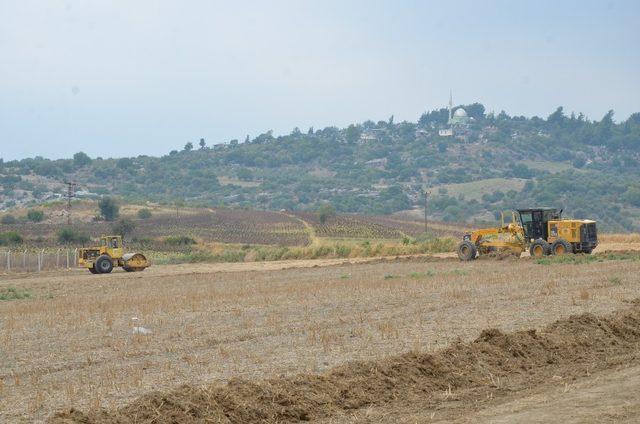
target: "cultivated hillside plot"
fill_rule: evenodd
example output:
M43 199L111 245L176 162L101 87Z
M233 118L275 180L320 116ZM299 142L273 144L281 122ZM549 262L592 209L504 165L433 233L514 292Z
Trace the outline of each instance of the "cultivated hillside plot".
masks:
M35 276L0 277L0 290L6 294L10 288L25 296L0 301L0 422L43 421L54 412L76 408L89 412L101 407L113 411L154 390L170 393L183 383L195 388L239 378L260 384L261 379L324 373L351 360L379 361L383 367L390 355L437 353L458 340L465 342L478 338L485 329L496 328L503 332L542 327L566 316L587 312L600 315L627 308L640 294L638 253L609 255L605 259L578 264L542 263L526 258L518 260L482 260L464 264L455 259L416 258L336 265L337 260L235 264L229 272L222 264L200 264L194 269L187 265L153 267L143 273L93 276L83 271ZM405 406L418 399L415 390L398 389L375 400L368 394L350 408L339 407L272 419L368 420L366 411L370 409L374 421L388 421L387 411L412 411ZM498 380L485 372L488 388L475 389L459 398L466 403L446 417L457 418L485 406L494 407L503 394L530 386L526 371L504 371ZM616 364L588 365L573 368L571 364L532 377L531 384L549 382L555 390L590 372ZM444 419L439 410L460 394L458 382L451 387L433 386L420 410ZM299 266L334 265L280 270L295 263ZM623 348L611 352L611 358L627 354ZM599 347L587 344L584 355ZM472 405L480 398L485 399L477 408ZM384 384L394 385L394 376Z

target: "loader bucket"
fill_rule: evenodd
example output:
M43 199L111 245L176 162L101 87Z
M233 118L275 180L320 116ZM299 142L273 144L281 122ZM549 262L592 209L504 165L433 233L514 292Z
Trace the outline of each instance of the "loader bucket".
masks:
M132 272L141 271L150 265L149 261L146 258L142 253L129 253L122 256L123 262L123 269L128 272Z

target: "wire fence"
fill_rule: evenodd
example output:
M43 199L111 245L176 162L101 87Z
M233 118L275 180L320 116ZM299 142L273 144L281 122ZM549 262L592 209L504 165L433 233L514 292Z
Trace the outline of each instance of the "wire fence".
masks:
M10 250L0 250L0 274L13 273L38 272L60 269L68 269L77 266L77 249L54 249L22 250L18 249Z

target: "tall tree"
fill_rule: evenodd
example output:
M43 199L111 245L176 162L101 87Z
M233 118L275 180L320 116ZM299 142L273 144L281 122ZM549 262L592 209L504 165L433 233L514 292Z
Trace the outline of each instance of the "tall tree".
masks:
M346 130L345 134L347 142L351 144L353 144L357 142L360 137L361 132L359 128L352 124L346 129Z
M86 154L83 152L78 152L73 155L73 158L74 166L79 167L85 166L90 164L92 161L90 157Z
M560 106L547 118L547 122L550 124L556 125L559 127L563 127L566 119L566 116L564 115L563 108L564 107Z
M99 201L98 206L102 217L107 221L112 221L118 217L119 213L119 206L114 198L106 196Z

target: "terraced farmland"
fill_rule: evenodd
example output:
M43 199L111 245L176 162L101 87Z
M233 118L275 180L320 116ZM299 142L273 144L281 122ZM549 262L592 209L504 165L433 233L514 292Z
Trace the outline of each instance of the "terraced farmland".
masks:
M220 208L183 208L177 211L167 207L151 206L152 218L138 219L136 213L140 207L125 205L120 216L133 221L135 228L129 238L135 241L144 241L148 247L169 236L187 236L204 244L217 243L286 246L307 246L316 238L339 239L387 240L399 241L407 236L418 237L425 231L423 221L412 216L370 216L350 214L339 214L322 223L315 212L266 211ZM29 244L49 247L56 243L56 233L67 224L62 208L56 210L45 210L48 219L39 223L20 221L12 225L0 224L0 232L15 231L22 235ZM94 239L110 232L113 223L93 220L96 208L85 204L74 207L73 229ZM430 221L429 230L438 237L460 237L465 231L465 225Z

